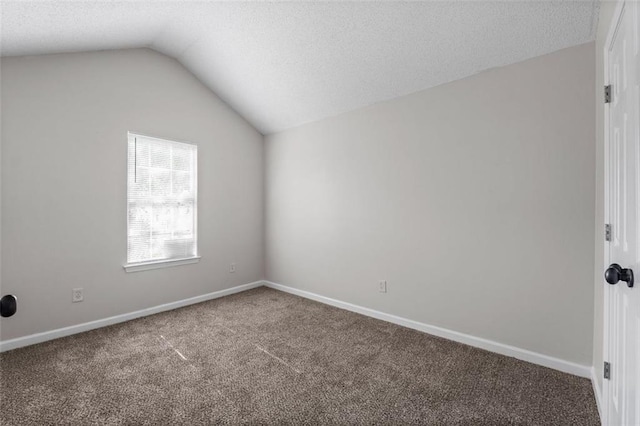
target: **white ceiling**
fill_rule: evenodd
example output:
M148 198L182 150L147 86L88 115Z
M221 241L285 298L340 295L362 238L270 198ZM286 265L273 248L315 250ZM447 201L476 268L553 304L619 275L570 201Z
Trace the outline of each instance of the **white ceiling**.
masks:
M100 1L3 1L2 6L0 54L8 56L139 47L150 47L177 59L260 131L267 134L458 79L489 68L508 64L593 40L597 23L598 1L518 1L332 2L286 2Z

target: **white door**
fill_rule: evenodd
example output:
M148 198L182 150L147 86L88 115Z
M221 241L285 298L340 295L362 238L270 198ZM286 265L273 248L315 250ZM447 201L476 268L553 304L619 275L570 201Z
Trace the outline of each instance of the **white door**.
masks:
M618 8L605 50L607 82L611 85L611 102L605 107L607 140L607 179L608 221L611 226L611 240L608 244L608 260L612 264L605 273L605 359L610 365L610 378L604 381L605 417L603 421L611 426L623 426L640 425L640 101L640 42L639 38L640 8L637 1L627 1ZM631 288L631 272L636 272L636 281Z

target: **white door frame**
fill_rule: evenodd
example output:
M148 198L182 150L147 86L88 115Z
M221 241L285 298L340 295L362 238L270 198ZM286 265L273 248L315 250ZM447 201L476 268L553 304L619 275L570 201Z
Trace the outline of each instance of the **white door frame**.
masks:
M604 223L602 224L600 232L604 235L604 226L610 222L610 164L609 147L610 149L609 125L610 104L604 103L604 168ZM603 48L604 68L604 85L606 86L611 84L609 72L609 49L618 30L620 18L628 0L623 0L618 2L610 23L608 34ZM610 360L609 351L609 317L610 287L604 279L604 271L599 271L601 283L604 287L603 332L603 360L606 362ZM610 390L610 381L603 378L602 381L602 417L601 421L604 426L608 424ZM607 268L610 263L609 242L604 240L604 268ZM598 102L604 102L603 93L604 88L596 88L602 97Z

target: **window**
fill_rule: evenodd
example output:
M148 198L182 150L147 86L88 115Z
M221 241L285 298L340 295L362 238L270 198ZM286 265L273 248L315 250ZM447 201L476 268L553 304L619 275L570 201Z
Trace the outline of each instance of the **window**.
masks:
M197 145L181 143L128 133L127 234L128 241L126 270L130 272L180 264L197 262Z

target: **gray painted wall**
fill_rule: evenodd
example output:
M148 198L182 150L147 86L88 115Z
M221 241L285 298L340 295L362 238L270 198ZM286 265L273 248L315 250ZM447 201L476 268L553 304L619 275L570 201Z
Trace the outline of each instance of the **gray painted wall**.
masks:
M386 312L584 364L601 364L601 302L598 297L602 245L594 183L602 190L601 126L598 130L598 175L594 174L595 130L593 101L601 89L593 65L598 48L589 43L270 136L266 143L264 179L262 137L174 60L146 49L2 59L1 82L2 293L16 293L20 299L20 314L0 321L0 339L5 340L141 309L261 279L266 255L267 279ZM126 257L126 131L195 142L199 144L199 248L203 257L200 264L128 274L121 269ZM71 304L71 288L85 287L85 302ZM388 280L388 294L377 293L377 281ZM596 256L596 297L593 301L593 252ZM229 262L238 263L238 273L228 274ZM266 215L262 214L264 190Z
M591 366L593 347L593 283L595 176L594 43L590 43L483 73L438 87L272 135L266 138L266 278L275 282L396 315ZM378 293L378 280L388 280L388 294Z
M19 299L19 313L0 322L1 339L5 340L146 308L262 279L263 266L263 137L174 60L147 49L128 50L1 59L2 141L2 294L15 293ZM126 259L126 191L127 131L195 143L199 145L199 248L202 258L199 264L127 274L122 267ZM84 287L84 303L71 303L71 290L75 287ZM237 263L237 273L228 272L231 261Z

